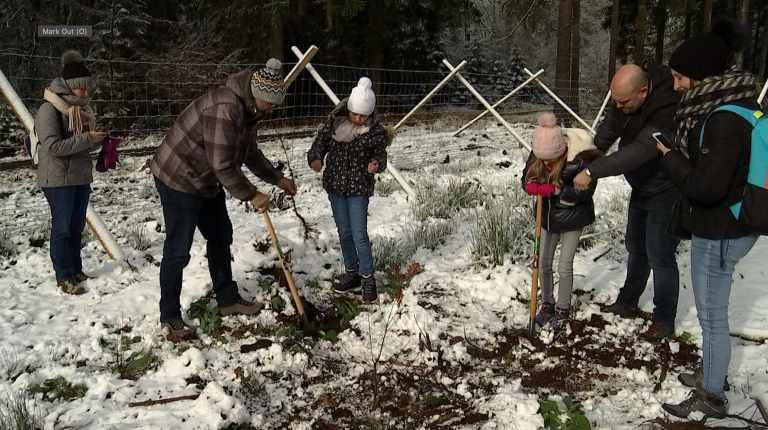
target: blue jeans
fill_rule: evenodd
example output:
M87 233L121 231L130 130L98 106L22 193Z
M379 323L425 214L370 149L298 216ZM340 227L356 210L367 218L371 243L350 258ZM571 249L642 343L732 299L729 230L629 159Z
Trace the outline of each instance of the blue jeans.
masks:
M363 195L344 195L334 192L329 192L329 198L341 245L346 271L359 271L365 277L373 275L374 267L371 245L367 231L367 211L370 197Z
M91 189L89 185L42 188L43 192L49 204L52 216L51 223L50 254L58 283L82 271L82 262L80 253L82 233L86 223L86 214Z
M680 240L665 231L671 217L673 204L679 199L679 194L672 189L650 197L644 197L633 194L630 200L625 239L625 244L629 254L626 281L617 298L617 302L625 306L636 308L640 298L646 287L652 269L653 270L654 304L653 321L674 326L678 302L679 290L679 273L675 253Z
M160 271L160 286L161 290L160 309L160 321L182 319L180 299L182 287L183 270L189 264L195 229L198 229L207 242L207 258L214 291L219 306L225 306L233 303L239 296L237 285L233 280L231 265L231 255L230 248L233 238L233 231L226 207L224 190L211 199L174 190L155 178L155 182L162 203L166 232Z
M731 351L728 318L728 307L734 269L735 265L751 250L757 240L757 236L747 236L735 239L712 240L693 236L691 254L691 270L693 289L697 314L702 330L703 377L702 384L704 389L714 394L723 394L723 386L729 366Z

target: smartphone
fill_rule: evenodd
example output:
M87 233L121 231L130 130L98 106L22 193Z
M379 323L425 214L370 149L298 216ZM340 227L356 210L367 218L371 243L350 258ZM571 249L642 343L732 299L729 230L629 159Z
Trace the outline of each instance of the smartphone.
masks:
M660 132L656 132L652 134L652 136L655 140L663 145L669 149L675 149L675 148L674 144L670 141Z

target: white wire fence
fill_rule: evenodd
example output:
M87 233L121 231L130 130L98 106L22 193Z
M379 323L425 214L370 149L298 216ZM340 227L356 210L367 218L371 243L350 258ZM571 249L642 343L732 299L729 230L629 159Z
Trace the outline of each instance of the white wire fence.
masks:
M196 98L223 84L227 77L241 70L262 68L264 64L224 64L220 63L188 64L136 61L100 61L89 62L89 69L95 78L96 88L92 95L92 106L100 119L115 136L133 140L164 134L171 126L183 109ZM384 123L395 123L407 113L446 76L447 70L441 68L431 71L372 69L312 64L334 92L342 99L350 92L361 76L369 76L374 80L379 112ZM290 88L286 100L261 127L262 133L268 135L277 130L294 131L313 131L329 112L332 103L308 72L302 72ZM42 102L43 89L60 73L60 59L56 57L18 54L2 54L0 66L21 98L33 114ZM446 116L470 119L485 109L458 80L453 79L413 117L412 122L434 122ZM508 74L461 73L491 104L528 78L521 70L510 70ZM553 108L553 101L538 85L529 85L498 108L501 113L510 117ZM605 83L583 82L578 84L578 98L575 90L552 88L569 104L588 117L593 117L607 91ZM6 105L0 105L0 158L17 155L24 131ZM294 64L286 63L283 68L286 74Z
M148 147L141 155L130 159L116 171L97 175L93 186L92 205L120 240L126 240L119 232L135 222L161 218L161 212L154 185L145 168L146 161L183 109L196 98L223 84L227 77L238 71L264 67L260 64L188 64L129 61L94 61L88 67L97 82L91 103L100 121L108 125L111 134L127 141L123 148ZM390 160L401 170L407 172L430 164L454 162L504 148L517 148L517 143L490 115L457 138L451 135L468 121L485 110L477 99L457 80L451 80L402 128L389 152ZM290 87L286 101L260 128L265 152L274 163L290 162L299 183L315 183L319 179L306 165L305 156L315 130L332 109L332 102L313 78L305 70ZM33 237L45 233L50 215L47 203L36 184L34 170L3 168L3 157L25 158L18 148L26 132L3 102L0 110L0 230L12 235ZM330 88L343 99L362 76L371 76L376 85L377 105L384 123L393 124L401 119L449 73L444 68L433 71L375 70L318 64L312 64ZM60 73L59 57L4 54L0 60L0 66L21 98L33 114L42 102L43 89ZM530 84L496 109L529 141L538 111L554 109L554 101L538 85ZM489 103L494 103L528 78L520 69L507 75L461 73ZM586 118L593 118L600 107L607 91L606 84L580 83L578 92L553 88L566 103ZM278 133L286 139L287 155L274 137ZM285 64L286 74L293 64ZM563 114L562 119L572 121Z

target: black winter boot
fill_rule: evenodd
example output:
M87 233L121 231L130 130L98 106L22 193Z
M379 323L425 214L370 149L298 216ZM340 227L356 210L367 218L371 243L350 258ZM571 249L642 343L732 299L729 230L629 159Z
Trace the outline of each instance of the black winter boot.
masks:
M341 293L356 292L361 290L361 282L362 278L359 272L348 272L337 282L333 286L334 291Z
M375 279L373 275L362 278L362 301L367 304L376 302L378 299L377 287Z

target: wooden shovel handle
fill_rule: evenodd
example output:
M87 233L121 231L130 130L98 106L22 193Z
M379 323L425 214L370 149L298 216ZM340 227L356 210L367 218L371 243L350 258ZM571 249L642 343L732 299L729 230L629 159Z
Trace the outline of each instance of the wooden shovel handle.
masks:
M267 226L269 232L277 252L283 270L290 287L291 293L300 315L304 315L305 311L300 297L289 268L288 267L283 254L273 225L267 211L265 209L262 213L266 222Z
M539 262L540 242L542 221L543 203L543 198L539 195L537 199L536 219L534 235L534 248L535 254L533 257L532 282L530 314L530 318L534 320L537 306L538 285L539 273Z

